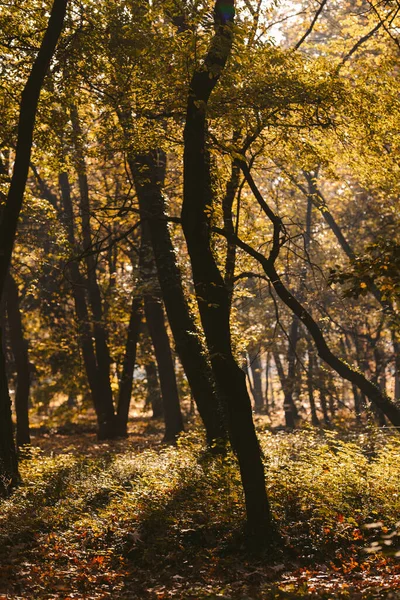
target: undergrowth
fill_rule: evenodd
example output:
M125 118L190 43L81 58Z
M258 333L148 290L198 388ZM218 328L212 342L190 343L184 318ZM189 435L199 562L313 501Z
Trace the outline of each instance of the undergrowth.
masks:
M233 455L211 457L204 449L202 437L195 432L182 436L177 446L138 451L127 443L124 450L111 444L100 445L97 455L65 453L49 456L37 449L32 458L21 462L22 485L0 505L0 555L2 559L0 593L22 598L255 598L324 597L377 597L384 592L396 594L398 569L396 525L400 517L400 440L378 431L354 435L352 439L342 439L338 433L310 430L287 433L261 432L260 440L265 462L268 491L273 512L282 534L282 547L255 557L249 552L243 532L244 502L237 465ZM391 575L388 586L367 586L359 584L377 572ZM349 596L339 579L350 575L354 594ZM324 575L314 585L312 574L316 565Z

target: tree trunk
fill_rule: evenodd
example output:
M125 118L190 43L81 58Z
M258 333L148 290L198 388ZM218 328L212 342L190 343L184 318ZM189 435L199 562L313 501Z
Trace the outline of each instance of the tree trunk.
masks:
M214 386L212 374L203 349L199 332L185 296L180 273L168 226L165 201L162 191L164 184L166 168L166 158L164 152L157 150L130 159L129 163L138 196L141 217L144 223L145 233L149 235L151 243L148 253L153 252L158 280L175 344L176 350L186 375L197 407L206 429L207 440L211 445L226 436Z
M130 318L128 327L126 345L121 376L119 384L119 393L117 413L118 421L118 434L124 436L128 436L128 425L129 411L132 393L134 368L136 360L136 355L137 345L142 318L142 303L141 299L134 296L132 302Z
M17 456L14 442L12 417L11 408L11 400L9 394L6 370L5 357L3 351L3 334L0 327L0 423L0 497L7 495L18 482L19 478Z
M296 425L296 422L293 409L293 401L292 392L291 388L287 384L287 378L285 375L283 365L280 356L278 352L274 351L273 354L281 385L284 396L284 404L283 406L285 419L285 423L286 427L290 429L294 429Z
M308 359L307 380L307 384L312 424L317 427L320 425L316 410L316 407L314 393L314 370L315 362L314 351L312 345L311 340L308 339Z
M14 166L7 198L0 217L0 301L2 297L10 264L19 216L22 206L29 168L35 122L40 93L51 60L63 27L67 4L67 0L54 0L47 28L27 81L24 87L21 98ZM10 400L6 374L5 359L0 342L0 425L1 431L0 440L0 487L2 494L7 493L11 486L18 478L18 470L13 435Z
M147 383L147 392L146 405L151 406L152 410L152 418L157 419L162 418L164 414L163 410L163 406L156 364L153 360L150 360L145 362L145 367Z
M400 399L400 344L398 339L398 335L392 326L391 330L391 334L393 347L394 359L394 398L399 401Z
M16 385L15 402L16 420L17 422L16 433L17 448L30 444L29 411L30 377L30 366L28 352L28 343L24 336L20 307L19 294L18 287L13 277L9 274L6 290L7 302L7 312L11 347L14 358L16 370Z
M272 379L270 375L270 352L268 351L266 355L265 372L265 411L268 416L273 408L273 398Z
M234 286L234 277L236 258L236 245L232 239L233 234L238 230L239 210L239 206L237 212L236 224L234 226L232 215L233 204L239 187L240 175L240 168L233 159L231 169L231 176L226 187L226 192L222 204L224 228L227 233L227 246L225 262L225 268L224 281L228 291L231 303L232 299Z
M361 419L362 407L359 390L358 389L354 382L351 383L354 402L354 407L355 415L357 423L361 424ZM350 354L352 349L349 337L345 334L345 343L343 346L345 352L348 351L348 354Z
M375 371L372 379L377 386L381 389L384 394L386 394L386 382L384 360L383 354L379 346L379 335L373 345L373 351L375 363ZM378 407L373 407L374 411L375 417L379 426L382 427L386 425L386 422L384 414Z
M264 400L262 388L262 379L261 375L262 371L262 367L260 357L260 349L258 348L254 351L250 350L249 355L249 359L251 371L253 382L252 391L254 400L255 408L255 413L261 413L263 409L264 405Z
M165 323L164 311L160 299L146 294L144 301L146 320L152 341L157 362L162 397L165 426L164 442L174 442L179 434L184 430L182 414L181 412L173 359L168 335Z
M182 223L191 262L196 295L213 371L219 394L227 413L228 427L232 446L237 455L245 496L248 530L252 536L264 541L272 534L273 529L271 513L265 487L263 462L252 418L251 402L246 387L245 373L238 366L232 354L229 317L230 313L230 297L214 257L210 242L209 208L212 204L212 196L209 157L206 146L206 113L207 103L229 56L232 44L234 7L233 2L216 1L214 13L216 30L201 68L195 71L191 80L184 134L184 197L182 211Z
M103 392L98 374L98 368L93 341L93 336L85 292L85 282L80 272L79 265L76 260L69 260L67 272L71 282L78 327L79 340L86 372L98 423L98 439L106 439L115 434L113 417L110 425L110 412L104 400ZM72 252L76 249L74 216L68 175L64 172L60 174L59 179L64 213L63 218L67 231L67 236Z
M115 415L110 377L110 368L111 362L105 325L104 320L101 293L97 278L97 259L93 252L90 213L90 200L82 133L77 109L74 104L71 108L71 117L76 166L80 193L80 212L82 227L83 244L87 273L87 285L91 309L93 317L93 326L97 367L97 374L101 395L101 401L106 421L99 435L103 439L112 438L118 435L118 425Z
M157 364L163 403L165 426L164 442L174 442L179 434L184 430L182 413L180 407L179 397L170 342L166 327L163 307L150 235L149 224L147 220L141 220L141 238L139 268L143 290L145 318L153 345Z

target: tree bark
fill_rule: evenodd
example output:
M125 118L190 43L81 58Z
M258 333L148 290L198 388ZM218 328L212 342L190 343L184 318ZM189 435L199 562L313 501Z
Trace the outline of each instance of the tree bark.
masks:
M24 335L20 307L20 301L18 287L13 277L9 274L6 290L7 302L7 311L11 348L14 358L16 370L16 390L15 394L16 428L16 439L18 448L30 444L29 411L30 378L30 366L28 352L28 343Z
M227 413L228 426L232 447L237 454L245 497L248 529L252 537L265 541L273 532L272 518L265 487L263 464L252 418L251 402L247 391L245 376L233 357L230 334L230 297L214 258L210 242L209 208L212 204L212 196L209 157L206 146L206 113L207 103L230 54L232 44L234 8L233 2L216 1L214 13L215 19L215 32L202 66L194 72L190 86L184 135L184 195L182 211L182 223L192 267L196 295L213 371L219 394Z

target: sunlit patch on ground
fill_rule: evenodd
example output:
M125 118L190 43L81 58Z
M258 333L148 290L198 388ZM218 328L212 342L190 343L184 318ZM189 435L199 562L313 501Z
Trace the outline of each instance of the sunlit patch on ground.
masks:
M244 515L243 498L234 456L211 457L204 452L202 435L195 431L185 435L176 447L162 446L162 424L144 419L132 422L132 435L126 440L99 444L92 433L48 434L34 438L39 447L21 466L23 484L0 508L0 598L91 599L233 599L338 598L342 599L400 598L400 561L395 555L400 546L396 528L399 512L398 488L400 443L396 438L377 432L348 435L346 439L335 433L305 430L290 434L260 432L260 439L265 456L268 489L273 509L283 536L282 545L259 553L248 547L242 532ZM366 552L380 544L381 552Z

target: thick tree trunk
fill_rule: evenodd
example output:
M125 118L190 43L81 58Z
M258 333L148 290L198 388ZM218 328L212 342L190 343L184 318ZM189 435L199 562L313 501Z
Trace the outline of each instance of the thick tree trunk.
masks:
M232 354L229 319L230 313L230 297L214 257L210 242L209 208L212 204L209 157L206 146L206 113L207 103L230 53L232 43L234 4L217 0L214 11L216 31L203 64L193 75L190 87L184 136L184 196L182 212L182 223L190 257L197 300L218 392L226 410L230 437L233 448L237 454L245 497L248 529L252 536L264 541L273 533L272 519L265 487L263 462L252 418L251 402L246 387L245 373L238 366Z
M6 280L10 265L19 216L22 206L29 168L37 108L41 89L63 27L67 4L67 0L54 0L47 28L21 97L15 158L11 182L6 201L0 217L0 301L3 296ZM10 488L11 484L18 479L18 470L13 435L9 393L5 367L5 360L1 347L0 354L0 468L1 492L6 493Z
M164 185L166 166L166 158L164 152L158 150L132 158L129 162L139 200L140 214L151 241L151 247L157 271L157 276L172 333L175 343L175 347L189 383L193 397L206 429L207 439L210 445L225 437L225 432L211 371L202 346L198 329L186 299L168 225L165 202L162 191Z
M128 327L126 344L122 370L119 386L119 394L117 411L118 423L118 435L127 436L128 432L128 422L130 405L132 393L134 368L136 360L136 352L142 318L142 299L135 296L132 301L130 319Z
M7 283L6 292L7 313L8 319L11 348L14 358L16 370L16 383L15 402L16 420L17 422L16 433L17 448L30 444L29 411L30 377L30 366L28 352L28 343L24 336L20 307L19 293L17 285L13 277L9 274Z

